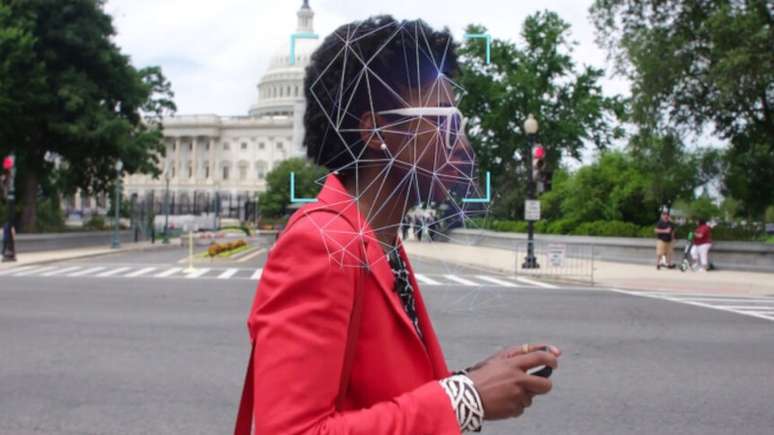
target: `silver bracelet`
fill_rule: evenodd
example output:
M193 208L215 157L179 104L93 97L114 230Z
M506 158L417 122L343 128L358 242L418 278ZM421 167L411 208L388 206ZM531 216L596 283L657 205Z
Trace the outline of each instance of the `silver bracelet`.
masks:
M480 431L484 417L484 408L479 394L474 385L473 381L466 375L457 374L439 381L442 386L449 397L457 418L458 423L462 432L474 431L476 432Z

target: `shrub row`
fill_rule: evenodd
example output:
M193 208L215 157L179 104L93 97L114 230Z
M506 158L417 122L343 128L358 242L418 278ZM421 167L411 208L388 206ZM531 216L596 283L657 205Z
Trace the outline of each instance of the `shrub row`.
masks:
M628 222L616 221L597 221L580 223L566 219L550 221L543 220L535 222L534 227L535 232L541 234L574 235L614 237L628 237L655 238L654 228L656 224L642 226ZM741 226L733 227L727 224L718 224L713 229L712 240L761 240L760 232L753 228ZM499 220L478 218L472 220L471 228L479 228L503 232L527 233L528 223L525 221ZM677 226L677 237L681 239L687 238L690 232L695 229L696 224L686 224Z

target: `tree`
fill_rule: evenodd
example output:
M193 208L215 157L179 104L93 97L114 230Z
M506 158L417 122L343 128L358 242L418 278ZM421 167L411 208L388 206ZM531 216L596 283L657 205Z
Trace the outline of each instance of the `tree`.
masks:
M767 205L774 204L774 189L769 188L774 182L774 63L774 25L770 0L595 0L591 9L591 15L598 32L600 43L607 47L620 72L632 81L632 112L635 122L642 124L654 119L657 124L670 126L682 133L700 131L709 125L719 137L729 141L730 147L725 155L724 178L724 191L742 202L750 215L760 218Z
M546 149L546 161L549 167L557 167L563 154L579 159L583 148L589 142L600 148L606 148L613 138L620 136L622 132L612 123L612 118L622 113L624 103L618 98L604 97L599 81L603 76L603 70L587 66L579 69L571 57L572 45L567 39L570 26L555 13L546 11L529 16L523 23L521 34L523 45L497 39L491 41L491 63L486 65L482 40L470 39L460 47L461 72L459 82L465 90L460 107L469 118L469 137L478 157L481 169L492 173L495 213L501 217L514 218L521 217L528 168L532 161L527 150L527 140L521 126L531 112L540 122L539 139ZM467 33L487 33L483 26L472 25L467 28Z
M295 198L313 198L318 194L322 186L323 179L327 172L325 168L315 165L304 158L292 158L283 161L268 173L266 178L267 184L267 190L260 194L258 203L263 216L272 217L279 217L287 214L290 203L290 172L294 173Z
M18 177L22 206L22 225L28 232L36 228L36 206L41 186L56 169L59 187L69 193L81 188L85 194L110 190L118 176L113 166L120 157L127 173L143 172L158 175L158 157L164 153L160 117L175 111L171 86L157 66L137 70L113 42L115 32L111 17L104 12L104 0L0 0L0 115L4 119L0 128L0 154L15 153L17 157Z

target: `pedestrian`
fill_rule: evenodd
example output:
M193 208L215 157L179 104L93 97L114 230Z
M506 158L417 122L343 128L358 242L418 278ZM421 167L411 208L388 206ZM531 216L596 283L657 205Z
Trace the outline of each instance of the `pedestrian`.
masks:
M403 218L401 222L401 230L402 240L405 241L407 240L409 231L411 217L410 214L406 213Z
M398 22L385 14L342 26L324 40L311 57L305 80L306 107L303 144L311 161L326 168L328 174L315 202L305 204L293 214L265 263L247 322L253 346L235 434L257 434L448 435L480 430L483 421L520 416L536 395L548 393L553 384L548 378L527 374L529 368L544 365L555 367L560 351L552 346L526 344L501 351L464 371L450 372L413 271L397 230L409 204L422 203L447 191L437 184L458 181L463 173L473 182L473 150L463 132L452 79L457 73L457 59L449 31L435 31L422 20ZM444 127L444 134L424 134Z
M698 262L699 266L699 271L703 272L708 270L711 268L708 259L708 254L712 244L712 239L711 228L707 223L705 219L699 219L697 228L694 231L693 245L690 252L694 262Z
M420 206L414 211L415 233L415 238L420 242L422 241L422 237L425 230L426 218L425 219L424 209Z
M16 237L15 227L11 223L7 222L3 225L3 234L2 257L2 262L12 261L16 261L15 246L15 235Z
M675 268L673 261L673 240L675 239L676 231L676 227L671 221L669 211L663 210L660 220L656 223L655 231L657 238L657 270L662 267L662 257L664 261L663 265L671 269Z

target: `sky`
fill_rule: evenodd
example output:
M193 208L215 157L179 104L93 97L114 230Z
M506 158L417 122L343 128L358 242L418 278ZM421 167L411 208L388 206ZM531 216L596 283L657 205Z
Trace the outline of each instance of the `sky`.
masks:
M303 1L297 0L107 0L106 10L113 18L117 33L115 40L125 54L129 54L135 67L159 65L172 85L179 114L246 115L249 108L257 99L257 83L268 67L269 57L296 31L296 14ZM592 0L544 0L537 3L515 0L394 0L375 2L362 0L309 0L315 15L315 32L323 37L342 24L380 13L389 13L399 19L422 18L434 27L448 27L459 42L469 23L483 24L494 38L518 41L521 24L527 15L545 9L554 11L571 24L571 39L577 42L573 56L578 64L612 69L606 59L606 53L595 44L593 27L588 19L588 9ZM607 77L604 82L604 91L610 95L628 93L628 83L621 78Z

